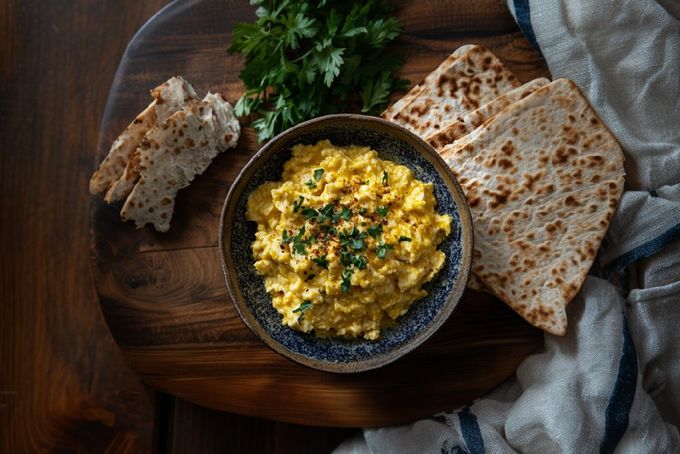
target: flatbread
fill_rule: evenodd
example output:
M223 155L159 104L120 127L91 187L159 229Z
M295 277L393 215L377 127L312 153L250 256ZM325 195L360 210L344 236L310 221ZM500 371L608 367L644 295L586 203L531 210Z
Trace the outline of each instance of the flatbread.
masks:
M584 98L574 83L565 79L558 79L503 110L463 139L444 148L442 152L465 192L473 218L475 237L472 270L485 286L532 324L552 334L564 335L567 327L566 305L580 289L618 204L624 180L623 154L616 140Z
M148 130L162 125L175 113L181 110L191 101L197 101L195 90L186 80L178 76L170 79L151 91L151 94L154 98L154 109L156 113L155 123ZM139 177L140 152L138 148L144 140L143 136L142 139L137 141L137 145L128 160L124 170L118 179L112 183L105 196L105 201L110 204L116 201L125 199L131 192Z
M484 105L500 95L521 85L513 73L506 68L489 50L481 46L473 46L456 58L447 63L441 70L436 70L432 77L428 76L417 94L390 117L392 121L405 127L422 137L427 137L453 122ZM393 109L387 109L391 114Z
M154 100L133 120L113 143L108 154L98 169L91 178L89 185L90 193L95 194L107 191L123 175L131 156L147 132L159 122L163 121L178 109L178 104L184 105L189 98L195 98L196 94L193 88L181 77L174 77L150 91Z
M173 114L160 126L148 132L138 150L139 160L139 177L121 211L123 221L134 220L138 229L148 223L153 225L157 231L165 232L169 229L177 192L191 183L196 176L204 172L217 154L236 145L240 134L240 126L234 115L232 106L218 94L209 93L201 102L190 101L184 109Z
M539 88L546 85L551 82L546 78L537 78L499 96L478 109L464 116L463 118L453 122L437 132L424 139L437 151L468 134L488 120L513 103L522 99L535 91Z
M469 50L476 46L472 45L465 45L458 48L441 63L439 67L432 72L420 83L416 85L405 95L387 108L381 115L381 117L387 120L392 120L395 114L417 97L422 90L424 86L435 84L440 74L444 74L450 70L454 61Z

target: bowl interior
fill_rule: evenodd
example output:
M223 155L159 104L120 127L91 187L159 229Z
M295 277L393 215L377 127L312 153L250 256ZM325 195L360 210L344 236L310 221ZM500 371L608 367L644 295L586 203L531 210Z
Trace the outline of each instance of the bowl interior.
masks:
M311 367L338 372L355 372L377 367L393 360L414 348L432 334L446 319L457 303L463 289L470 263L471 231L469 216L462 193L448 170L442 172L443 161L422 151L422 142L413 135L382 120L353 116L334 116L315 120L301 125L276 138L256 155L236 181L225 203L222 224L223 253L225 272L233 299L246 324L271 347L288 357ZM281 317L273 307L262 280L254 270L251 244L255 237L256 224L245 220L247 197L263 182L280 180L283 165L291 156L291 147L296 144L313 144L328 138L335 146L366 145L377 151L381 159L387 159L409 167L420 181L433 183L438 213L448 213L452 218L452 232L438 247L446 253L446 261L441 271L424 287L429 295L413 304L405 315L399 318L396 326L383 330L378 341L317 338L313 333L305 334L282 325Z

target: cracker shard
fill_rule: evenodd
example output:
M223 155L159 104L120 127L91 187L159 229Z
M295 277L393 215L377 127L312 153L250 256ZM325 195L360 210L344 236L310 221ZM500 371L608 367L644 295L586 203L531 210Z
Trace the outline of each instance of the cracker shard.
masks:
M524 98L511 104L465 137L443 148L442 152L465 192L474 219L475 237L472 271L485 286L532 324L552 334L565 335L567 325L566 306L580 289L616 209L624 184L623 153L615 138L602 122L572 81L559 79L536 90Z
M153 224L156 230L164 232L169 229L177 192L191 183L196 176L204 172L217 154L236 145L240 132L240 126L233 113L232 106L218 94L209 93L201 102L190 101L184 109L171 115L162 126L149 132L138 149L139 153L139 179L127 199L121 211L123 221L134 220L138 229L148 223Z

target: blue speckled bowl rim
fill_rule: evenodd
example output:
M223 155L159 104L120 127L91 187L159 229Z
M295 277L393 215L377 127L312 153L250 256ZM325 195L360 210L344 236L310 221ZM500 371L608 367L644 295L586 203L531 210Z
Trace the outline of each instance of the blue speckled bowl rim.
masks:
M464 194L451 170L435 150L415 134L396 124L376 117L354 114L336 114L316 118L302 123L279 134L263 146L249 161L239 173L231 186L224 203L219 226L219 246L223 268L228 290L235 308L248 328L273 350L282 355L305 366L329 372L344 373L356 373L378 368L394 361L418 347L436 332L449 317L457 305L463 293L471 265L473 241L473 229L470 212ZM270 150L280 142L292 140L313 128L329 127L337 124L342 127L346 127L348 122L354 123L359 127L379 126L377 129L387 132L411 145L429 161L444 181L460 215L461 261L457 276L444 305L425 330L419 333L409 342L391 351L379 354L373 357L350 362L336 362L320 360L295 353L276 340L257 321L245 303L237 278L231 254L231 238L232 228L225 230L227 216L231 210L233 218L241 194L253 174L252 168L269 155Z

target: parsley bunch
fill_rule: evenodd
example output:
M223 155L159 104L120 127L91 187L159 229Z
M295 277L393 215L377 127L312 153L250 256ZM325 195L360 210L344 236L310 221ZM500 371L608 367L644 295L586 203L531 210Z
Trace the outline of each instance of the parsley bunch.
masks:
M293 125L316 116L357 109L369 114L377 114L385 107L392 92L404 88L408 82L393 75L402 65L401 59L385 51L385 46L396 38L401 30L399 22L390 15L391 8L388 0L353 1L341 0L250 0L258 6L256 23L241 23L236 26L229 52L244 54L245 66L240 75L246 87L246 92L235 105L236 116L258 115L251 125L257 130L259 141L264 141Z

